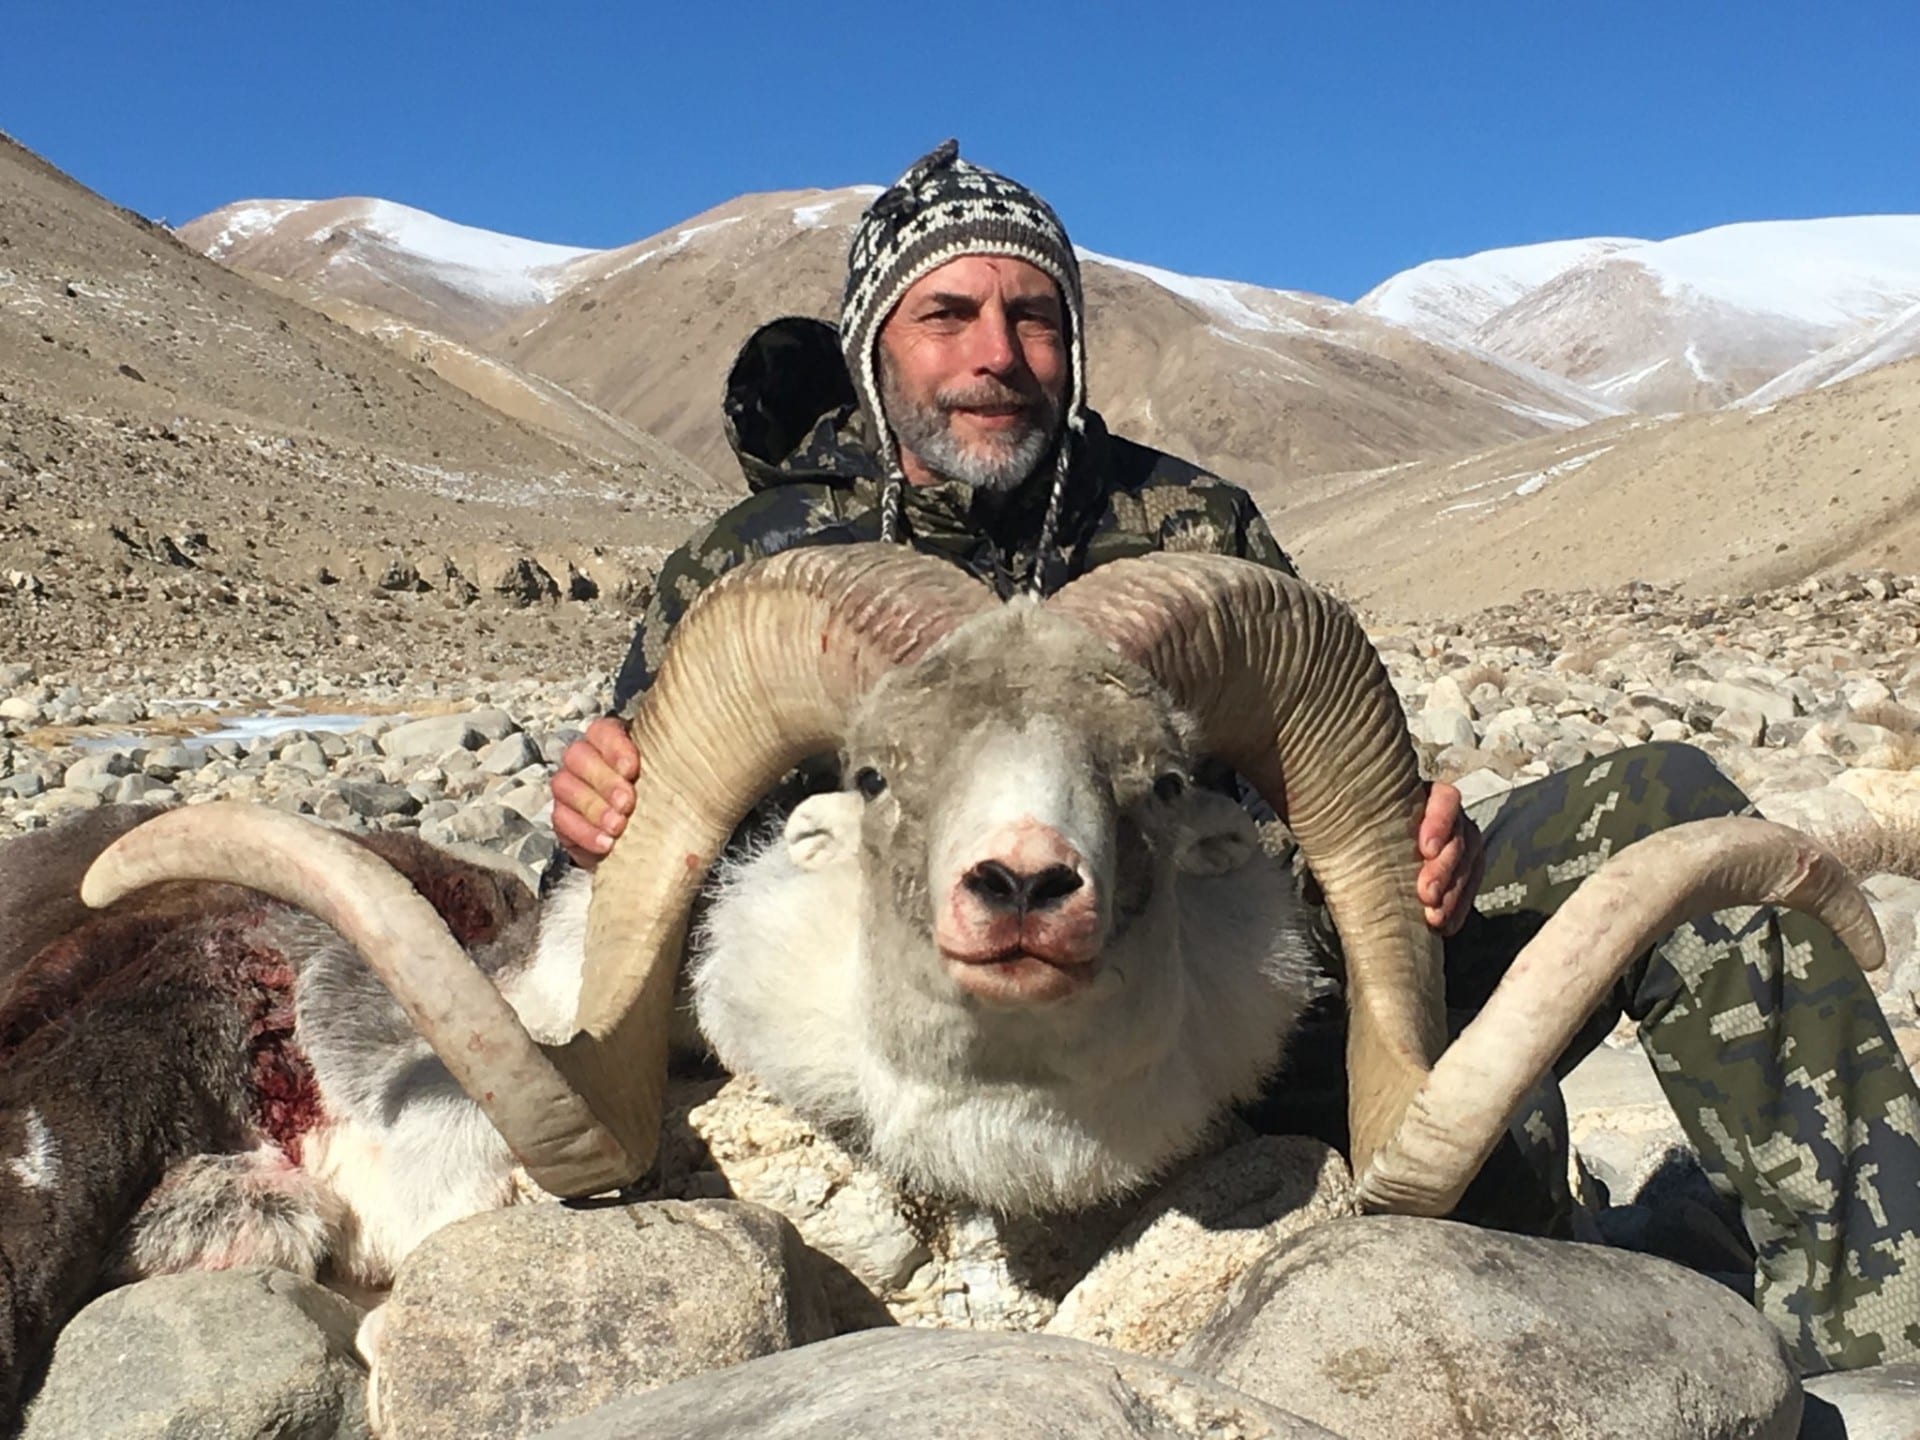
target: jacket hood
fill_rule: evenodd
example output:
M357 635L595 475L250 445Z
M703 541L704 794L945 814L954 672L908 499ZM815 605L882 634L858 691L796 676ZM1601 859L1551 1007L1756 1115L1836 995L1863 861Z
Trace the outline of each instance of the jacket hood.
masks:
M725 432L752 492L795 481L845 484L861 478L880 479L878 464L866 439L864 417L841 351L836 327L809 317L786 317L762 325L742 346L727 377L722 403Z

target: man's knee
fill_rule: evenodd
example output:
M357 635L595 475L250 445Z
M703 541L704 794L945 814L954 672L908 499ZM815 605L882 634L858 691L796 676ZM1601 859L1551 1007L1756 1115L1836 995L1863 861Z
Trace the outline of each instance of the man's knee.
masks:
M1751 807L1748 798L1702 749L1686 742L1658 741L1627 747L1561 773L1572 794L1603 787L1620 797L1619 802L1654 822L1654 826L1743 813Z
M1655 793L1665 795L1675 813L1675 822L1744 813L1750 808L1750 801L1736 783L1701 749L1686 742L1653 742L1618 752L1622 756L1632 756L1637 779Z

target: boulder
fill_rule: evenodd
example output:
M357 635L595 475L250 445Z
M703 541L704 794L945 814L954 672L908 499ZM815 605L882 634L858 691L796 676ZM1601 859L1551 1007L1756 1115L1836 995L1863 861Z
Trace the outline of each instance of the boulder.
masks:
M485 745L478 754L481 769L493 775L510 776L523 769L541 764L541 753L536 743L524 733L514 733Z
M1871 817L1883 826L1893 830L1920 829L1920 770L1852 769L1834 780L1835 786L1857 799Z
M1823 788L1782 791L1768 794L1757 803L1764 818L1798 829L1812 837L1823 840L1856 832L1874 824L1872 816L1860 800L1837 783Z
M1147 1207L1067 1296L1046 1328L1047 1333L1082 1339L1142 1355L1169 1356L1197 1331L1239 1275L1283 1241L1329 1219L1359 1214L1357 1200L1345 1160L1327 1145L1306 1137L1265 1136L1237 1145L1194 1164L1154 1195Z
M482 1440L529 1435L618 1398L824 1338L831 1332L810 1254L784 1219L760 1206L714 1200L581 1208L536 1203L475 1216L437 1231L407 1259L369 1337L375 1360L373 1411L381 1432L414 1440Z
M64 783L70 789L92 791L103 795L115 789L120 778L135 773L138 768L125 754L116 751L88 754L74 762L66 772Z
M1675 1264L1626 1252L1490 1232L1447 1221L1380 1216L1318 1225L1276 1251L1244 1275L1199 1335L1178 1354L1177 1361L1342 1434L1416 1440L1522 1435L1550 1440L1792 1440L1798 1429L1802 1395L1782 1342L1767 1322L1734 1293Z
M1920 1435L1920 1364L1900 1363L1814 1377L1805 1381L1806 1405L1799 1440L1913 1440Z
M381 754L398 759L423 759L436 757L448 751L477 749L488 738L463 714L448 714L411 721L393 727L379 737L378 743Z
M286 1440L352 1440L367 1435L364 1399L366 1372L353 1351L360 1311L336 1293L284 1271L248 1268L157 1277L109 1292L86 1307L61 1333L46 1378L26 1417L22 1440Z
M618 1403L549 1432L541 1440L819 1440L1030 1440L1034 1437L1097 1437L1106 1440L1340 1440L1332 1432L1168 1363L1059 1338L905 1329L852 1335L694 1379Z

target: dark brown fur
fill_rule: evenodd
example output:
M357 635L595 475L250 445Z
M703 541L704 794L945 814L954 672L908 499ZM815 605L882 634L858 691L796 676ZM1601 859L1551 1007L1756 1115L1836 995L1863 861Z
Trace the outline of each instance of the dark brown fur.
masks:
M297 1159L300 1136L319 1119L321 1100L294 1031L293 991L298 965L275 945L273 918L283 907L239 886L190 883L161 885L97 914L78 902L78 882L100 850L154 812L116 807L0 847L0 950L0 1432L64 1322L92 1295L115 1238L170 1167L195 1154L239 1153L269 1138ZM452 858L407 835L382 834L360 841L406 874L465 944L485 946L532 919L537 901L512 877ZM7 1165L28 1151L36 1122L57 1145L58 1173L51 1184L32 1186Z

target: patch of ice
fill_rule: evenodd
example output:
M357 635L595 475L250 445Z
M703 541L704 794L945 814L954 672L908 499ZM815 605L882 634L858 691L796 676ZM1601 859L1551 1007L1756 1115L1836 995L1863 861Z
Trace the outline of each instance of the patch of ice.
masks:
M1537 493L1553 480L1585 466L1597 457L1610 451L1615 446L1606 445L1569 458L1530 476L1513 490L1512 495L1524 497Z
M1695 379L1705 382L1711 379L1703 367L1699 357L1697 343L1690 341L1685 348L1684 357Z
M793 223L801 228L814 229L823 228L822 223L826 215L835 208L837 201L833 199L795 207L792 212Z
M1668 356L1640 369L1618 375L1605 380L1594 382L1594 387L1600 394L1608 394L1629 388L1646 379L1666 366L1671 361Z
M1508 400L1501 400L1500 405L1509 412L1519 416L1562 428L1574 428L1591 422L1589 417L1576 416Z
M1461 502L1441 508L1438 514L1442 516L1456 513L1474 511L1488 508L1499 503L1503 497L1496 497L1489 499Z
M226 213L221 230L207 246L206 253L214 259L223 259L236 243L270 229L288 214L311 202L279 200L247 201Z

